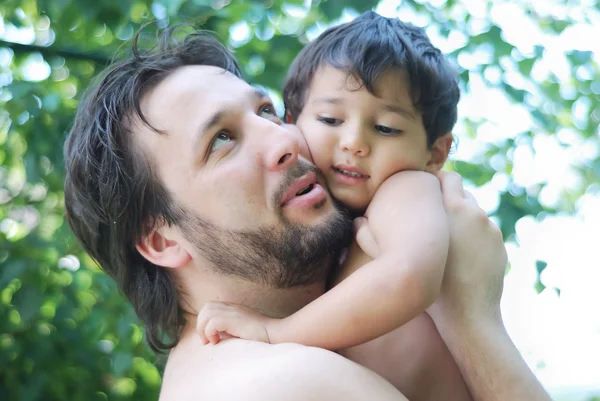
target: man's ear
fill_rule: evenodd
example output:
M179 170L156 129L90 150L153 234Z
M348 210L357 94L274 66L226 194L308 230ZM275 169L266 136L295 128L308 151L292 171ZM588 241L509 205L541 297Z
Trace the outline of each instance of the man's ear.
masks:
M164 230L159 229L153 231L144 237L136 244L136 248L145 259L156 265L169 268L177 268L186 266L191 261L191 256L187 251L178 241L169 238L168 230Z
M453 142L453 138L452 133L448 133L438 137L431 147L430 152L431 156L426 166L425 170L428 172L434 173L441 170L448 157Z

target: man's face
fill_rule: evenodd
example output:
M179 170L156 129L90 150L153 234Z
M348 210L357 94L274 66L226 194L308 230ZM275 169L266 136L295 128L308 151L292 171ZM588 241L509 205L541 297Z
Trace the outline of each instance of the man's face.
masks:
M348 237L331 231L347 232L350 225L334 205L321 177L310 162L298 154L303 139L295 127L282 125L269 98L265 94L220 68L205 66L187 66L176 70L142 98L142 110L152 126L167 133L163 136L138 125L135 136L154 166L154 171L172 196L175 202L185 213L179 226L188 250L193 257L204 260L217 270L278 286L298 285L294 281L313 280L304 274L302 278L284 277L276 264L291 263L290 255L298 254L296 259L315 259L314 248L325 255L316 255L326 263ZM280 278L263 277L271 273ZM298 269L311 268L298 265Z

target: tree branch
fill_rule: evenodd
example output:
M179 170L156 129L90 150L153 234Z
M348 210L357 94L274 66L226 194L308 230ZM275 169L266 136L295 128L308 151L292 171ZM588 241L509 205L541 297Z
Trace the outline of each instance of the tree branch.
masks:
M59 56L68 59L90 61L103 66L110 64L111 59L104 55L96 54L82 53L70 50L34 45L22 44L0 40L0 47L7 47L11 49L16 53L27 53L38 52L46 57Z

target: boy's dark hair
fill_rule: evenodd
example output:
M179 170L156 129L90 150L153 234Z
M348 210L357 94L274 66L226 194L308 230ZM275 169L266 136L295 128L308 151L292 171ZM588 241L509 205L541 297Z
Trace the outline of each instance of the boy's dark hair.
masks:
M182 217L170 194L151 169L151 163L136 145L132 135L132 128L139 122L152 128L140 109L140 100L147 92L180 67L190 65L218 66L240 77L240 70L235 59L217 40L203 33L192 33L182 41L177 41L174 35L175 27L161 33L156 47L146 52L138 51L139 32L134 36L132 56L109 67L79 105L73 127L65 143L64 153L66 170L65 195L66 218L74 233L85 249L116 282L131 304L145 326L147 339L152 349L159 354L176 345L183 324L182 311L174 281L165 268L150 263L136 250L136 243L159 223L176 224ZM157 135L165 133L155 130Z
M433 46L422 29L403 22L396 18L386 18L370 11L350 22L329 28L316 39L303 48L292 64L284 84L283 97L287 112L295 122L303 108L315 71L325 65L345 70L356 78L372 94L376 95L374 87L381 74L389 70L407 71L409 92L415 108L421 113L428 140L428 146L432 145L436 139L452 130L457 118L457 105L460 95L456 71L437 48Z

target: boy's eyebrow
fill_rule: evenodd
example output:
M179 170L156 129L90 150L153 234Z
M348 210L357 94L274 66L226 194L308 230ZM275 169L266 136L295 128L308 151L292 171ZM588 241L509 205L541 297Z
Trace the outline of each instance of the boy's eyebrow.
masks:
M321 97L323 98L318 98L313 100L312 103L324 103L337 104L341 104L345 101L341 98L337 97Z
M411 120L416 121L416 117L414 113L409 110L396 105L387 104L383 106L385 110L391 112L398 114L406 118Z
M417 120L415 114L411 111L405 108L395 105L387 104L383 106L385 110L391 112L398 114L410 120L415 121ZM318 98L313 100L312 103L326 103L339 105L344 103L344 99L337 97L324 97Z

